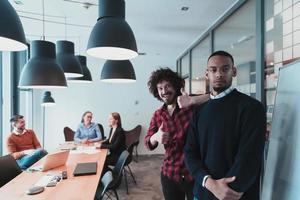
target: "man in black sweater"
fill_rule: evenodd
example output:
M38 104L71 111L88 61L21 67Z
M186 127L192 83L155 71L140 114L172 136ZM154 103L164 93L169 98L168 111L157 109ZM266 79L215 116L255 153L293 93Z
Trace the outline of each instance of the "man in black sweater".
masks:
M236 71L233 58L229 53L222 51L217 51L209 57L207 65L206 78L208 79L212 89L211 93L211 97L209 101L197 107L194 111L193 117L188 131L186 144L184 148L185 158L185 162L195 181L194 190L195 199L202 200L213 200L217 199L226 200L235 200L239 199L248 200L259 200L260 173L264 144L264 138L266 125L265 112L263 105L258 101L246 95L239 92L231 87L232 82L232 78L236 76Z

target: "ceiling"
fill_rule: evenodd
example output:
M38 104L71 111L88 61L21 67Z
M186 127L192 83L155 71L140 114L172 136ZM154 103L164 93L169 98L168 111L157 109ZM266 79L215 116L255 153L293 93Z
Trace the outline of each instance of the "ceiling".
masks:
M147 53L143 57L145 61L153 56L162 56L166 59L166 63L157 63L157 65L175 65L176 58L181 53L203 32L236 1L234 0L209 0L211 1L203 0L126 0L126 19L133 31L135 35L139 52ZM88 38L91 31L92 27L96 22L98 14L98 10L97 6L91 6L87 9L81 3L77 3L61 0L45 0L45 20L59 22L60 24L49 22L45 22L45 33L46 39L54 42L66 38L72 41L76 44L76 53L83 53L86 47ZM42 14L42 0L9 0L20 16L27 36L28 40L40 39L43 32L42 21L34 20L28 18L36 18L41 20L43 16L29 13L30 12ZM94 4L98 4L98 0L76 0L79 2L86 2ZM189 7L187 11L181 11L182 6ZM75 24L84 26L64 25L66 19L67 24ZM22 4L15 4L16 1Z

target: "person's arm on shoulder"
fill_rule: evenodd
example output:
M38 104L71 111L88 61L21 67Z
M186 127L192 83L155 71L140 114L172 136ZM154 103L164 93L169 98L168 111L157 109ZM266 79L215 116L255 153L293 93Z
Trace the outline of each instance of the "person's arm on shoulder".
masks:
M155 112L152 117L151 119L149 128L147 133L144 139L144 143L147 148L147 149L152 150L154 150L156 147L157 149L158 143L155 139L155 134L158 130L158 127L156 117L156 112Z
M238 151L233 164L225 177L235 176L236 180L228 185L236 191L242 192L246 192L255 182L260 174L260 171L262 163L264 146L265 141L266 121L265 109L261 103L255 102L255 104L252 104L246 107L241 118L241 123L240 125L241 129L241 133Z
M209 94L204 94L200 95L190 96L185 92L183 88L181 88L181 91L182 95L177 97L177 102L179 107L181 108L185 108L196 105L200 105L204 103L209 100L210 96Z
M36 136L36 135L33 130L27 130L30 131L32 133L33 141L33 145L35 148L36 149L41 148L41 145Z
M92 139L89 139L89 142L96 142L101 140L102 138L101 133L99 127L97 123L95 123L95 130L97 137Z
M15 142L10 138L12 137L8 137L6 144L7 145L7 149L8 153L12 155L14 158L16 160L24 156L26 154L23 151L17 152L17 148Z

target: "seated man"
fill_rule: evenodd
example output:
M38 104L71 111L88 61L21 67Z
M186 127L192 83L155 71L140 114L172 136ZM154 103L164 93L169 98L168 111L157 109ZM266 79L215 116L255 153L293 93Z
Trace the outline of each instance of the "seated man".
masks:
M22 170L25 170L40 159L47 154L47 152L41 148L41 146L33 130L27 129L25 129L25 121L23 116L21 115L14 115L10 120L11 123L13 127L13 131L8 138L6 143L8 152L15 158L18 164Z

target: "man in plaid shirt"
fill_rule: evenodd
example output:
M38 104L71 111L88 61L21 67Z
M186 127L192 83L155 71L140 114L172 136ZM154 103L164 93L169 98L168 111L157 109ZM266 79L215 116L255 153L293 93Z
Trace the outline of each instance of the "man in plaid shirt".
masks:
M149 129L145 138L145 145L149 150L153 150L157 147L159 143L163 144L165 149L165 153L163 165L161 171L161 182L164 196L166 200L184 200L186 195L188 200L193 200L193 180L185 166L184 161L183 147L184 147L186 135L186 131L189 125L189 122L192 116L192 108L191 104L198 104L204 102L208 99L208 96L203 95L196 98L191 99L181 90L184 86L185 82L179 75L168 68L162 68L153 72L148 83L149 90L153 95L157 99L164 102L163 106L154 112L151 120ZM177 102L179 96L179 103L183 103L184 108L180 108Z

